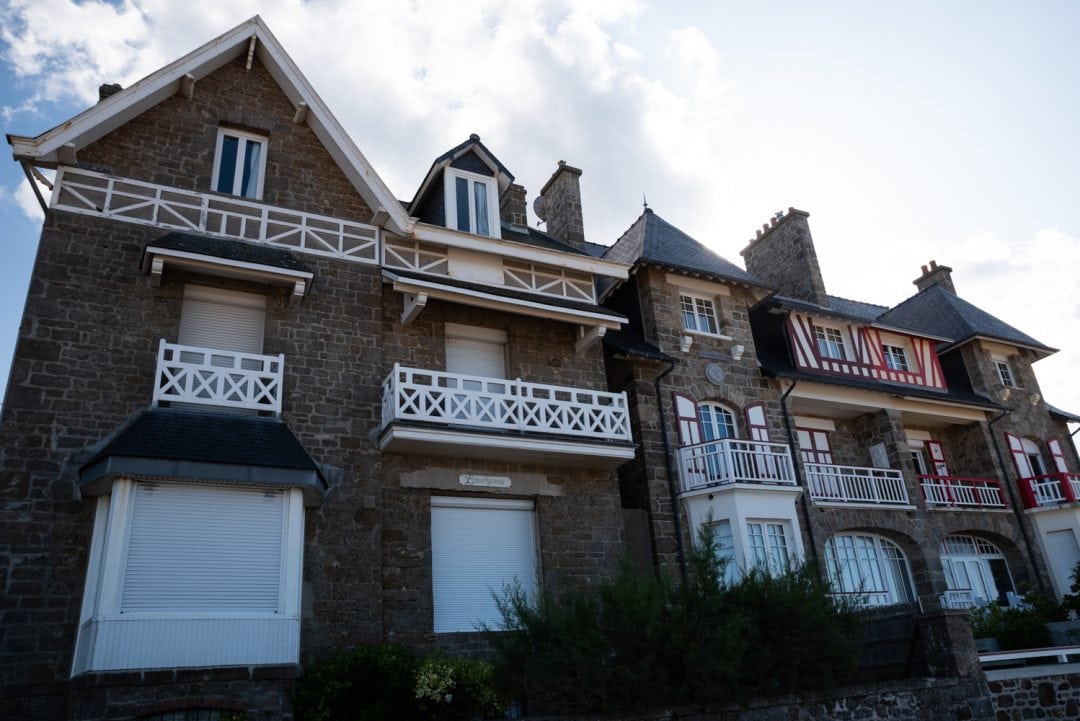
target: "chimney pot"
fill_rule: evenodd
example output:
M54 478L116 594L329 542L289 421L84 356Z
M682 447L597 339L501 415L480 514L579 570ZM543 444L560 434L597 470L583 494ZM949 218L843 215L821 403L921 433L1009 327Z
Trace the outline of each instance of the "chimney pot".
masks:
M759 239L761 238L763 234L762 230L758 229L757 231L756 229L756 238Z
M936 262L936 260L932 260L929 262L929 266L931 270L936 270L938 266Z
M928 265L921 266L922 273L919 278L913 281L920 292L933 286L937 285L950 292L955 294L956 291L951 278L951 273L952 269L948 266L940 265L935 260L931 260Z
M99 85L99 102L115 94L123 89L121 85L117 83L107 83Z

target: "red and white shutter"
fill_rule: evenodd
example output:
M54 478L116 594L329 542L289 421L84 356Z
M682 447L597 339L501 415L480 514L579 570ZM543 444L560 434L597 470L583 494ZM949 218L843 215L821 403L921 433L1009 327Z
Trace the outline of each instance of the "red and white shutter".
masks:
M770 441L765 411L765 407L763 403L757 403L746 406L744 412L750 439L755 441L766 442Z
M695 445L702 441L702 437L696 402L691 397L673 391L673 399L680 441L680 445L684 446Z
M1056 439L1049 439L1047 443L1058 473L1068 473L1068 468L1060 441Z
M1011 433L1006 432L1005 435L1019 478L1031 478L1034 474L1030 462L1025 452L1022 440L1017 436Z
M949 474L942 447L940 443L936 441L929 440L925 442L925 446L929 454L934 470L934 474L938 476L948 476Z

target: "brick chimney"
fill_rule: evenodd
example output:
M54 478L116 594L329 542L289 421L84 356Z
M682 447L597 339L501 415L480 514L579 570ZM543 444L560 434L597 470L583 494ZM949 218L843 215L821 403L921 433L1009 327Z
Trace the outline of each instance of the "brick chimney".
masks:
M928 267L926 264L921 267L922 275L913 282L917 287L920 292L936 284L955 295L956 291L951 276L952 268L945 266L939 266L935 260L931 260Z
M779 211L760 229L756 231L756 235L741 252L748 272L778 290L780 294L828 307L828 300L813 241L808 224L809 213L790 207L787 212Z
M116 82L111 84L101 84L99 87L99 102L100 102L122 90L122 86Z
M584 252L585 242L579 179L582 171L559 160L557 169L543 187L534 207L538 215L546 224L546 231L554 237Z
M501 220L520 227L527 227L528 223L527 214L526 189L521 184L510 184L500 198L500 214Z

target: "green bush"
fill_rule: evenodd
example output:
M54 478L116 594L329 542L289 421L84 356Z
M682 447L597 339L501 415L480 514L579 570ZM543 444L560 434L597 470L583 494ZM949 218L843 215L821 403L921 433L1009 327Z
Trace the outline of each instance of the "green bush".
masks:
M977 638L997 638L1003 650L1010 650L1046 647L1052 645L1051 635L1046 626L1047 620L1045 608L1040 610L1040 605L1028 603L1023 607L1003 608L994 603L972 610L971 620L973 635Z

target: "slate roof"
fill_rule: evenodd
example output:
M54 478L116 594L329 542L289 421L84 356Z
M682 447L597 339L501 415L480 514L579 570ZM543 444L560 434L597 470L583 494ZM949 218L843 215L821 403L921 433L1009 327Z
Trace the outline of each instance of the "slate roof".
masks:
M673 363L676 359L664 353L658 348L642 339L639 333L631 327L624 327L618 330L610 330L604 335L603 343L617 352L632 356L641 357Z
M1052 353L1055 349L1045 345L1030 336L937 285L932 285L877 317L879 322L918 333L926 333L951 340L953 346L977 336L981 336Z
M603 245L586 241L585 244L585 251L589 256L597 258L603 258L610 247L610 246Z
M147 248L159 248L186 252L230 260L252 263L309 273L314 272L302 262L297 254L286 249L270 247L266 245L182 232L171 232L147 244Z
M724 259L654 213L652 209L646 208L642 214L605 254L604 258L632 264L645 262L766 288L766 284L736 265Z
M1050 415L1069 422L1080 422L1080 416L1058 408L1050 404L1046 404Z
M861 318L867 320L872 320L876 319L883 313L888 310L887 306L870 303L828 295L829 307L836 311L852 317Z
M578 249L540 230L530 227L515 226L503 221L501 225L501 239L523 243L541 248L579 255L592 255L591 253Z

